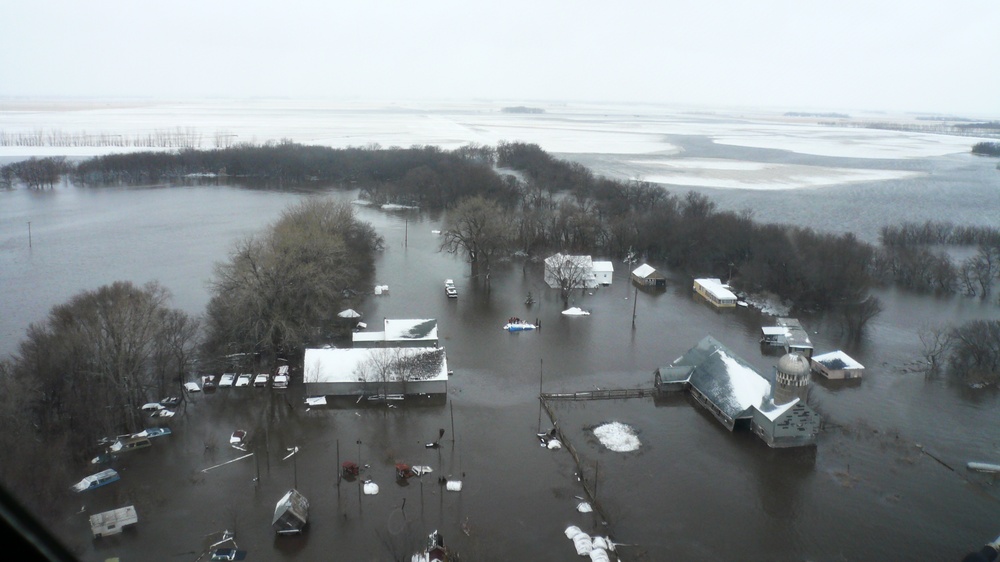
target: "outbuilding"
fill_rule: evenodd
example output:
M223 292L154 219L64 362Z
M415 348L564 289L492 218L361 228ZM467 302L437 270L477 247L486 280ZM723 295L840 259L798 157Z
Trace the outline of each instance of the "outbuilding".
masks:
M612 284L614 268L612 261L593 261L593 273L595 281L602 286L609 286Z
M717 278L701 278L694 280L693 288L695 292L703 297L716 307L722 308L735 307L737 304L737 297L730 289L728 285L723 283Z
M272 521L272 528L279 534L298 534L303 531L308 521L309 501L295 489L291 489L277 502Z
M651 266L644 263L631 272L631 276L632 282L642 287L657 288L666 288L666 277Z
M828 379L847 379L862 378L864 371L864 366L839 349L835 351L815 356L811 360L812 370Z

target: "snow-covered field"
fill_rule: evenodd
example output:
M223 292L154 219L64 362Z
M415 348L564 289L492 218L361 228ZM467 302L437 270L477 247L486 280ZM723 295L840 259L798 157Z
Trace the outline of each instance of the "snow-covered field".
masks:
M684 157L670 138L674 135L697 135L723 145L772 149L825 157L915 159L969 151L976 138L817 125L815 119L788 119L777 113L730 111L700 111L644 105L536 104L546 112L538 114L504 113L503 107L526 104L495 102L441 103L336 102L321 100L207 100L188 102L141 100L6 100L0 100L0 158L61 155L77 157L142 150L174 150L185 147L209 149L241 142L293 141L334 147L435 145L449 150L472 143L490 145L505 141L534 142L550 153L610 155L620 160L623 169L636 168L635 177L655 183L737 189L794 189L901 178L914 174L909 171Z

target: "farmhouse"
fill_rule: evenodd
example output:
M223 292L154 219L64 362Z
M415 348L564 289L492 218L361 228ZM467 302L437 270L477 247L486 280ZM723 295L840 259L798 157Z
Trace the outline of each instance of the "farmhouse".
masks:
M425 394L447 393L448 368L444 349L435 347L372 347L345 349L305 349L303 380L307 394L313 396L326 395Z
M654 383L660 392L689 390L693 398L731 431L738 427L748 427L771 447L780 448L815 444L821 419L806 403L809 385L809 373L808 360L797 354L788 354L779 361L773 384L742 359L711 337L707 337L668 366L657 369L654 374Z
M643 287L658 288L662 288L666 287L666 277L651 266L647 264L643 264L631 272L631 278L633 283Z
M811 358L812 370L828 379L846 379L861 378L865 367L842 351L838 350L836 351L823 354Z
M353 332L353 347L357 348L376 347L438 347L438 335L436 319L384 319L384 330L379 332Z
M731 292L729 286L722 283L720 279L716 278L703 278L699 279L694 279L693 290L715 306L720 308L733 307L737 306L737 298L735 294Z
M568 255L557 253L545 259L544 281L552 288L565 289L572 289L593 288L598 286L598 282L594 272L594 263L591 256L575 255Z
M593 261L593 272L595 280L597 283L603 286L610 286L612 283L614 269L612 261Z

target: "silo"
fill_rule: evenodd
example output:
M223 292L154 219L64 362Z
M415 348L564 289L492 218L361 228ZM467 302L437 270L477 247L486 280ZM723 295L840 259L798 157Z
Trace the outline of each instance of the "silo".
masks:
M788 353L779 360L776 370L774 397L774 403L778 405L787 403L798 397L803 403L807 400L810 381L810 366L809 361L805 356L798 353Z

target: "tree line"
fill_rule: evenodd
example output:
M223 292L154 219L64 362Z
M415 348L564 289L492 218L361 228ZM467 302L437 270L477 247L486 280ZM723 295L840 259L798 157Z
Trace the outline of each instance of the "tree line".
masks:
M973 145L971 152L974 154L978 154L992 156L1000 156L1000 142L980 142ZM998 128L1000 128L1000 123L998 123Z
M955 225L949 222L927 221L923 223L907 223L882 227L880 233L881 247L875 257L872 267L875 276L883 282L896 284L910 289L948 294L959 292L972 296L989 297L994 284L1000 280L1000 229L991 227ZM975 253L960 260L954 260L948 248L975 248Z

